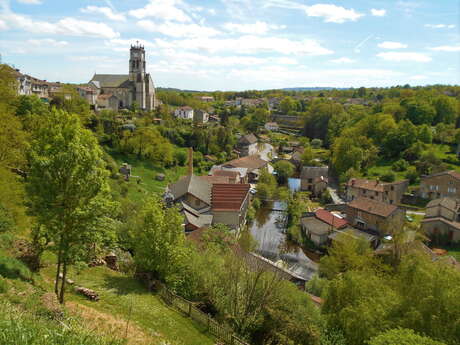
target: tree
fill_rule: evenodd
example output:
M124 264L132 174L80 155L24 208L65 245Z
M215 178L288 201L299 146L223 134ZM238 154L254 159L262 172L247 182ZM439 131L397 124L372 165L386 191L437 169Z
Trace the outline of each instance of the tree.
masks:
M310 145L307 145L304 149L304 151L301 156L301 161L303 166L310 166L314 165L314 153Z
M431 144L433 139L433 132L430 126L429 126L425 124L425 125L420 126L419 129L418 139L422 142L426 144Z
M167 208L158 197L154 196L144 202L144 206L140 213L137 223L134 229L134 259L138 269L142 272L152 272L156 278L163 281L175 290L182 290L187 283L185 279L185 275L186 259L188 254L184 246L185 238L184 231L182 226L183 220L181 215L175 207Z
M274 164L274 168L277 173L278 179L280 183L286 183L289 177L291 177L295 170L295 166L291 163L287 161L283 160L279 161Z
M57 263L55 287L55 291L59 298L60 303L64 303L64 296L68 265L87 256L91 249L95 249L97 245L109 240L112 235L110 231L112 223L110 217L114 205L110 200L110 192L107 181L108 173L105 168L101 150L98 146L96 139L90 131L83 129L77 116L54 110L50 114L43 118L43 124L34 135L30 151L28 155L30 167L28 175L27 191L30 199L30 208L38 223L44 230L43 236L55 244L54 248L57 253ZM59 288L59 278L62 273L62 282Z
M396 328L387 331L369 340L368 344L371 345L446 345L446 344L432 339L428 337L422 336L417 334L411 329Z
M447 95L442 95L435 99L433 103L436 113L434 121L434 124L441 123L450 124L454 123L457 117L458 113L458 109L459 105L457 100L455 98L446 96Z
M427 124L430 125L432 124L435 118L436 112L435 108L427 102L422 100L411 99L409 100L404 100L400 103L407 109L407 118L415 125Z
M280 101L279 107L281 111L283 114L287 114L292 111L296 109L296 102L291 97L287 96Z

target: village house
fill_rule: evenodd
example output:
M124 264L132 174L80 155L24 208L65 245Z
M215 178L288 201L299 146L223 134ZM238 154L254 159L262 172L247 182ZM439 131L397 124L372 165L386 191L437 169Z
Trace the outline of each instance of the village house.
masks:
M381 182L377 180L370 180L355 178L351 178L346 185L346 201L351 201L360 197L366 197L375 200L391 204L399 204L403 195L407 189L409 184L409 180L405 180L388 183Z
M364 197L359 197L348 203L346 209L347 221L352 226L362 230L369 230L378 232L381 235L386 234L389 226L402 226L405 220L405 210L393 204L390 204Z
M211 176L223 176L228 178L228 183L247 183L248 181L247 172L248 168L232 168L220 166L213 166L210 171L209 174Z
M193 120L194 116L194 109L188 106L183 106L181 107L176 108L174 114L176 118L179 118L189 120Z
M266 130L273 131L278 131L279 129L279 127L277 123L275 122L269 122L265 123L264 127Z
M375 249L379 245L379 241L377 236L372 234L355 228L350 226L345 227L340 229L340 231L335 231L331 233L328 237L331 243L335 241L341 242L342 241L346 241L347 238L352 238L356 240L359 240L367 242L371 248Z
M248 181L250 183L255 183L258 179L262 170L266 168L269 173L273 173L274 169L268 162L262 159L257 155L252 155L250 156L242 157L222 164L222 167L227 168L243 168L247 169Z
M422 228L425 232L432 240L434 243L453 244L460 241L460 200L446 197L433 200L428 203L425 216L421 223Z
M303 215L301 219L301 227L307 238L308 238L317 246L322 246L328 244L328 237L332 232L343 228L347 226L347 222L345 219L338 216L326 210L322 209L319 209L315 212L308 212Z
M437 199L445 197L456 198L460 198L460 173L452 170L421 177L419 196L426 199Z
M209 115L206 111L202 110L195 110L193 114L193 119L194 123L201 124L207 123L209 120Z
M307 166L303 166L300 177L301 181L301 191L307 191L311 192L315 196L319 196L327 189L328 183L328 166L319 167Z
M237 143L237 149L242 157L257 154L258 150L257 148L258 140L256 136L251 133L240 137Z
M211 102L215 101L213 100L215 99L211 96L201 96L200 95L199 100L206 103Z
M118 106L119 104L118 98L111 94L101 94L97 97L96 106L97 104L97 109L105 109L118 110Z

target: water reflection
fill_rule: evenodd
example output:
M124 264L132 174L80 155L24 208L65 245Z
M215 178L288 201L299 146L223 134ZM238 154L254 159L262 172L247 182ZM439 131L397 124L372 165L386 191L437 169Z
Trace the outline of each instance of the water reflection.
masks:
M313 274L317 271L317 264L307 257L300 247L286 239L286 202L275 202L265 205L257 211L255 220L250 228L251 235L258 243L256 251L261 255L275 262L281 259L288 264L288 269L299 275L306 279L310 279Z

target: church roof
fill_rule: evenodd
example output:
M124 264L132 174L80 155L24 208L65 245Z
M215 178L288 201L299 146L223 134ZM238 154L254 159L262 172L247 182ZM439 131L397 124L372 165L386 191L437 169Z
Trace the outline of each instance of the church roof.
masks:
M101 88L102 87L121 87L121 85L127 82L129 82L129 75L125 74L95 74L91 80L91 81L95 81L99 82Z

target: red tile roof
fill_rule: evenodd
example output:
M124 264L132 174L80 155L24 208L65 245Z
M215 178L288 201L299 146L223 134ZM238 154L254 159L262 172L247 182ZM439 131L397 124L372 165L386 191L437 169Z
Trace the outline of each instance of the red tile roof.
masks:
M211 202L213 211L236 211L240 210L242 205L244 201L247 197L249 192L250 186L249 184L214 184L212 187L212 193Z
M326 223L336 228L341 228L347 225L347 221L344 219L336 216L330 212L326 210L322 209L318 209L315 213L316 218L317 218Z

